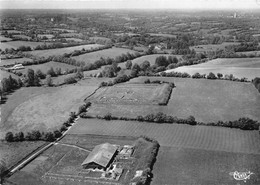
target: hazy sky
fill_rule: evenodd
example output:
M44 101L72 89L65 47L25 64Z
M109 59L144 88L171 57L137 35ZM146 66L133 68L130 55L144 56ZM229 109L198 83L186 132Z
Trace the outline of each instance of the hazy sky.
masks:
M229 9L249 9L256 8L260 10L260 0L0 0L0 8L3 9L64 9L123 9L169 9Z

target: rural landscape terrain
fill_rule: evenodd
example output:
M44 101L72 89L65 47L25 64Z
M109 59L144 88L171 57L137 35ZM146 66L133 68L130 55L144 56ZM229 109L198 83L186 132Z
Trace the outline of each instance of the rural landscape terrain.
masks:
M90 185L94 184L131 185L215 185L260 184L260 9L240 10L168 10L52 9L0 9L0 40L0 94L1 98L0 113L0 185Z

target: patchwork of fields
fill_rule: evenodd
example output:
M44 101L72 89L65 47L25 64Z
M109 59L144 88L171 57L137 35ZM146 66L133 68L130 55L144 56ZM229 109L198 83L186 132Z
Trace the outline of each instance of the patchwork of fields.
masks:
M11 48L16 49L20 47L21 46L31 46L29 47L34 48L39 45L43 45L45 43L43 42L37 42L21 41L11 41L9 42L1 42L0 44L0 48L1 50L5 50L6 48L10 49ZM51 43L46 43L47 45Z
M9 65L19 64L23 64L23 62L28 61L32 61L32 59L28 58L17 58L15 59L9 59L1 60L0 62L0 66Z
M46 74L48 70L52 67L55 71L56 68L61 68L61 72L63 72L67 70L74 69L77 67L75 66L63 63L56 62L50 61L52 62L46 62L48 63L34 65L24 66L26 68L19 70L18 71L24 74L26 74L28 70L28 69L32 69L36 72L37 70L41 70L44 74Z
M138 77L125 84L139 83L144 84L144 81L148 78L152 81L155 80L159 80L173 82L176 86L172 91L171 98L166 106L128 105L122 105L114 103L108 104L99 104L93 103L93 104L88 112L91 115L104 115L109 112L113 115L120 117L122 116L135 118L139 115L147 115L151 113L155 113L162 112L169 115L176 116L180 118L186 118L191 115L195 117L197 121L201 121L206 123L220 120L225 121L235 120L241 117L248 117L255 120L260 120L259 109L260 111L260 96L253 84L220 80L192 79L162 77Z
M237 129L232 129L219 127L203 126L196 126L173 124L161 124L141 122L125 121L108 121L97 119L79 119L75 125L70 129L69 134L77 134L81 135L87 134L100 135L123 136L127 136L138 137L144 135L155 139L159 142L161 146L175 147L192 148L206 150L233 152L244 153L260 154L259 141L260 143L259 133L256 131L245 131Z
M177 55L163 54L151 54L153 55L148 55L139 57L133 60L132 61L133 66L136 62L139 66L140 65L145 61L149 61L150 63L150 65L154 65L155 63L156 58L160 56L166 56L164 57L172 56L176 56L178 59L181 58L181 55ZM122 68L126 68L125 66L126 62L122 63L121 63L117 66L120 66Z
M54 49L42 50L37 50L29 52L30 54L40 57L46 57L46 58L50 56L57 55L64 55L62 54L73 52L75 50L80 50L84 48L85 49L98 48L104 45L96 44L89 44L87 45L83 45L70 47Z
M137 52L129 49L117 48L109 48L111 49L106 49L99 51L88 53L81 55L73 57L71 57L77 60L78 61L82 61L86 63L84 64L93 63L98 60L102 57L102 58L106 58L111 57L109 58L114 58L123 54L130 52L128 53L133 54Z
M255 77L259 76L260 72L260 58L227 58L223 59L215 59L205 63L195 65L178 67L179 68L167 70L166 72L185 72L191 75L196 74L194 73L207 74L213 72L214 74L221 73L224 75L228 75L233 74L235 77L240 78L244 78L242 77L248 78L248 80L254 79Z
M202 52L202 53L204 52L215 51L219 49L225 49L226 46L237 45L241 44L238 42L224 42L221 44L214 44L202 45L194 46L190 47L191 51L193 49L197 52Z

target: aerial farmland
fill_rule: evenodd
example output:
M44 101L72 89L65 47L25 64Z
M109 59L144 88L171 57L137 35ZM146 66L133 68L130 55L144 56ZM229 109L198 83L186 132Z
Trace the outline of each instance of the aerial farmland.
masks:
M196 1L189 2L189 7L183 2L157 2L150 0L139 3L112 0L108 2L62 1L16 3L11 4L4 2L1 10L0 43L1 60L0 65L0 185L7 185L145 185L230 185L241 184L260 185L260 179L260 64L259 9L255 3L250 9L246 1L241 2L236 5L221 1L215 6L208 2ZM205 7L202 12L197 7ZM189 11L182 9L184 5Z

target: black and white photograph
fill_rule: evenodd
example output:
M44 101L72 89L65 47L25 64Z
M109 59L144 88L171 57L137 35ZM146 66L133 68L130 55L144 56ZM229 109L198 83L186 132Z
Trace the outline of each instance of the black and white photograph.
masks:
M0 185L260 185L260 0L0 0Z

